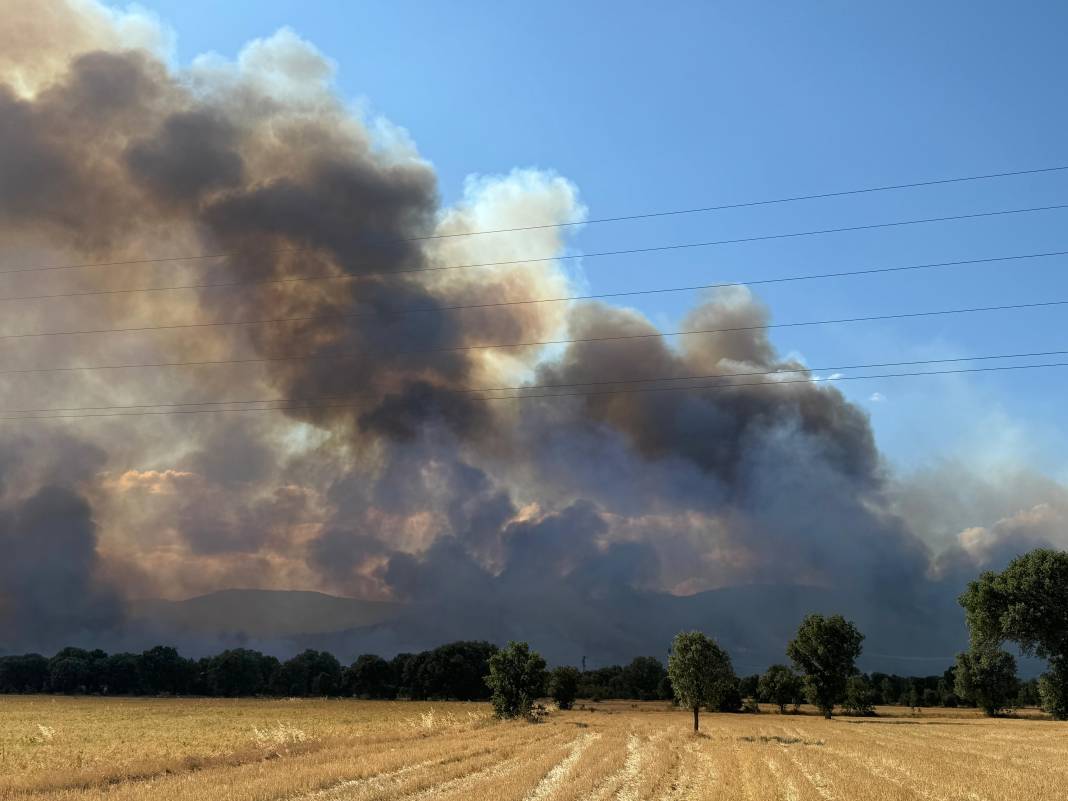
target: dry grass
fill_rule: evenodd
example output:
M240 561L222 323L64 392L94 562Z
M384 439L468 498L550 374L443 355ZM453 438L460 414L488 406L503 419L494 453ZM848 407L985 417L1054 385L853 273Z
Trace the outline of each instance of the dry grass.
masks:
M496 799L503 801L682 801L686 799L899 800L1029 801L1068 798L1068 726L1031 716L990 721L971 711L881 709L879 718L826 720L810 715L705 715L700 737L689 733L690 716L662 704L601 703L568 712L551 712L542 724L493 722L485 705L312 701L95 699L0 697L0 799L107 799L123 801L224 799L228 801L357 801Z

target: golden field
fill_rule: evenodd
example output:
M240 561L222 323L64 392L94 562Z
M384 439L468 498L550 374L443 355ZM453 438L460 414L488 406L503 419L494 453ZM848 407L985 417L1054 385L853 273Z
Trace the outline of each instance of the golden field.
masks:
M880 717L823 719L812 715L702 715L702 735L692 735L690 715L663 704L601 703L566 712L551 712L542 723L495 722L483 704L316 700L122 699L0 696L0 799L226 800L369 801L376 799L490 799L543 801L689 799L825 799L908 799L990 801L1068 798L1068 725L1038 718L986 719L971 711L926 710L919 716L899 708L880 708Z

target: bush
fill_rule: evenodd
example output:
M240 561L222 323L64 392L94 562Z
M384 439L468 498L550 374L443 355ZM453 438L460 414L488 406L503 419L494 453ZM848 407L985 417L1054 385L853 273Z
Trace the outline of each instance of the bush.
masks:
M512 641L507 647L496 652L489 658L489 673L484 679L491 692L491 700L496 716L500 718L513 718L530 715L533 703L544 691L547 678L545 660L538 654L530 650L527 644Z
M550 676L548 690L549 694L560 709L566 710L572 708L577 692L580 673L576 668L569 666L561 666L553 670Z

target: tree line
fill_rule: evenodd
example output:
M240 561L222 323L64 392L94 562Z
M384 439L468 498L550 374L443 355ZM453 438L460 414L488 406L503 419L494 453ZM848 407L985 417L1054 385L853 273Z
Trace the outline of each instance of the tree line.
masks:
M306 650L285 661L252 649L237 648L199 659L184 658L174 647L158 646L139 653L116 653L67 647L49 658L35 653L0 657L0 692L121 695L273 696L288 697L345 696L416 699L487 700L491 694L484 680L489 671L489 659L498 649L488 642L459 641L418 653L401 653L388 661L376 655L361 655L350 666L343 666L336 657L326 651Z
M861 674L856 665L865 635L841 616L807 615L785 650L790 664L774 664L764 674L737 678L728 653L702 632L681 632L673 641L667 666L654 657L639 657L626 664L585 671L566 665L549 671L543 658L523 643L511 643L503 649L484 641L458 641L418 653L401 653L389 660L373 654L362 655L346 667L328 652L307 650L285 661L250 649L232 649L198 660L183 658L174 647L158 646L134 655L68 647L49 658L35 653L0 657L0 693L82 693L112 695L291 696L344 696L374 699L450 700L490 700L499 716L527 715L536 698L549 694L561 708L569 708L577 698L601 699L670 700L693 712L695 730L701 709L729 712L757 711L756 702L773 703L783 713L808 701L829 718L837 706L849 714L870 715L880 703L918 707L971 705L993 715L1015 707L1039 704L1057 719L1068 719L1068 553L1040 549L1015 559L1002 573L984 572L961 596L972 644L942 676L906 677L880 673ZM1014 657L1002 647L1013 642L1022 653L1048 659L1051 670L1037 680L1019 682Z

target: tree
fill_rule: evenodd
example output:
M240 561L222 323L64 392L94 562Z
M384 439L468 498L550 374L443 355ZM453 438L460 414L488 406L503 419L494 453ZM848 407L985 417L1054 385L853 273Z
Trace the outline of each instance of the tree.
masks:
M843 707L849 714L861 716L871 716L875 714L875 703L876 693L869 682L863 676L852 676L847 680L845 696L843 703Z
M192 680L194 669L193 663L181 657L175 648L167 646L157 646L143 652L140 657L141 684L144 691L151 694L180 694L186 691Z
M1068 659L1060 658L1051 661L1051 670L1040 677L1038 681L1037 691L1043 709L1053 715L1054 719L1063 720L1068 719Z
M1016 663L1012 655L993 646L980 645L967 652L958 654L955 675L955 691L958 696L983 709L987 715L993 716L1008 708L1017 694Z
M580 673L577 668L570 666L562 666L554 669L550 675L548 687L549 694L560 709L566 710L571 709L577 694Z
M663 664L654 657L636 657L630 664L623 668L622 678L628 697L640 700L656 700L660 683L666 673Z
M67 693L77 693L85 691L89 675L90 653L82 649L69 647L61 650L50 659L48 667L49 672L48 683L52 692Z
M373 654L362 654L345 672L344 682L346 693L360 697L378 699L393 698L396 694L396 688L394 684L393 672L389 663L381 657Z
M283 663L275 674L273 682L273 690L278 694L292 696L327 696L336 694L339 688L341 675L341 665L331 653L308 649Z
M466 701L487 699L491 693L483 680L489 669L489 659L498 650L492 643L481 641L459 641L443 645L417 656L414 664L412 694L413 698L433 698L462 700Z
M855 662L862 650L861 645L864 637L853 624L839 615L827 617L817 614L810 614L802 621L797 636L787 645L787 654L797 669L804 674L804 685L807 698L829 719L835 704L844 701L848 677L856 673Z
M1047 549L1036 549L1015 559L1000 573L988 571L972 582L958 600L965 610L973 646L994 647L1007 640L1016 643L1024 654L1049 660L1051 669L1040 684L1043 707L1058 719L1068 719L1068 553Z
M726 686L736 682L729 656L714 640L697 631L678 633L673 641L668 663L668 672L674 693L679 705L692 710L694 731L699 731L699 711L702 706L717 705L722 697Z
M413 689L415 669L417 668L417 655L405 652L398 654L390 660L389 665L392 676L392 681L396 687L396 698L414 699Z
M586 671L581 674L578 692L578 697L589 698L596 701L608 698L622 698L627 697L627 691L623 679L623 667L616 665Z
M533 703L544 691L547 677L545 660L535 652L531 651L527 643L512 641L505 648L495 652L489 659L489 673L484 679L491 692L491 703L498 718L513 718L529 715Z
M45 692L48 686L49 666L49 660L39 654L26 654L0 657L0 693L38 693Z
M735 713L743 711L744 703L737 678L732 673L732 678L721 683L715 695L705 708L711 712L724 712Z
M138 655L131 653L117 653L109 656L106 661L104 682L107 695L126 695L135 694L141 691L140 660Z
M230 649L207 660L204 679L205 691L212 695L230 697L257 695L268 693L280 666L278 659L250 649Z
M759 699L777 705L781 714L785 713L787 705L795 702L800 695L802 690L801 678L788 666L780 664L771 666L759 679L757 691Z

